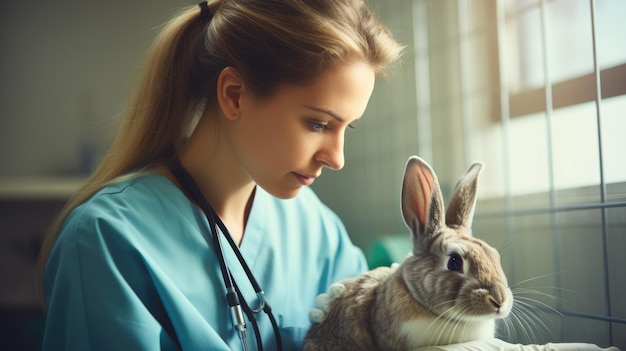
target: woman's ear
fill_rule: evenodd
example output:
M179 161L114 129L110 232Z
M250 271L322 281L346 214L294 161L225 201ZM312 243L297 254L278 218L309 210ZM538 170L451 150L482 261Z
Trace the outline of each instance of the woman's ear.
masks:
M227 67L221 71L218 77L217 84L217 99L220 107L226 118L233 120L239 117L241 99L244 86L242 77L239 71L233 67Z

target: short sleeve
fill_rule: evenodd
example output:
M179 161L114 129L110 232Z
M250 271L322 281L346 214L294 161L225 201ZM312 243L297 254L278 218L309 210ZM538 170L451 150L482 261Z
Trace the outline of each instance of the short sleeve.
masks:
M47 319L43 350L121 350L125 349L142 350L178 350L177 342L162 324L149 310L142 298L150 293L149 284L136 280L142 267L128 258L122 261L118 260L119 252L124 250L124 246L117 246L117 251L111 250L110 245L115 244L121 245L110 224L95 223L86 216L75 216L70 219L60 234L46 266L45 276ZM122 262L125 267L124 271L119 268ZM136 289L141 285L145 289Z
M138 228L125 219L103 213L101 208L92 207L85 211L80 208L73 213L62 230L46 265L45 278L47 317L43 346L44 350L180 350L185 346L197 347L210 345L213 350L228 350L227 344L201 317L193 323L201 332L202 337L195 341L185 337L180 339L179 321L170 319L170 314L165 305L173 292L160 289L163 282L155 278L154 268L149 263L139 247L129 239ZM199 345L188 345L197 341Z

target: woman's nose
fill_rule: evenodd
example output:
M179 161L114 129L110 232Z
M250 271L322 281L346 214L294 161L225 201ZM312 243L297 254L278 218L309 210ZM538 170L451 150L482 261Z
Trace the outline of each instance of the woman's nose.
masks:
M344 151L344 138L343 133L336 135L326 141L326 142L318 153L317 159L329 168L335 170L339 170L343 168L345 164Z

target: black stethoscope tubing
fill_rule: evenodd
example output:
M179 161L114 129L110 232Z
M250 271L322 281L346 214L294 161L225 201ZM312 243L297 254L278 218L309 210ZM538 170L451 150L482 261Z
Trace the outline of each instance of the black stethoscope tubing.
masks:
M256 320L255 313L262 311L268 315L275 335L278 350L282 350L282 343L276 320L266 299L263 291L254 277L240 251L237 245L234 241L227 228L202 194L194 180L181 164L179 159L175 157L170 164L169 169L188 195L201 207L209 223L211 229L215 252L218 259L226 290L226 298L231 309L231 314L240 305L253 327L258 350L263 350L258 324ZM219 234L220 230L233 250L256 293L261 301L261 305L255 309L251 308L243 296L240 289L226 264ZM246 349L245 339L244 335L244 347ZM242 316L240 321L244 323ZM233 328L238 329L237 324ZM245 323L242 328L245 330Z

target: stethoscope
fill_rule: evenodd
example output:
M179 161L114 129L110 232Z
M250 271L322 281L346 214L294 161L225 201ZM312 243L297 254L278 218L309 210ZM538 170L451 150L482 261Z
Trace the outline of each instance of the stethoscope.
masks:
M255 315L262 311L266 313L270 320L276 340L278 350L282 350L282 343L277 323L263 291L254 277L227 228L202 194L192 177L184 168L176 156L170 164L169 169L188 195L201 207L210 225L215 253L218 259L226 290L226 299L229 307L234 329L240 338L244 351L248 350L246 335L246 324L242 313L245 313L253 328L258 350L263 350L261 337ZM236 282L225 261L220 238L220 231L227 240L237 257L260 301L260 305L256 308L251 308L243 296Z

